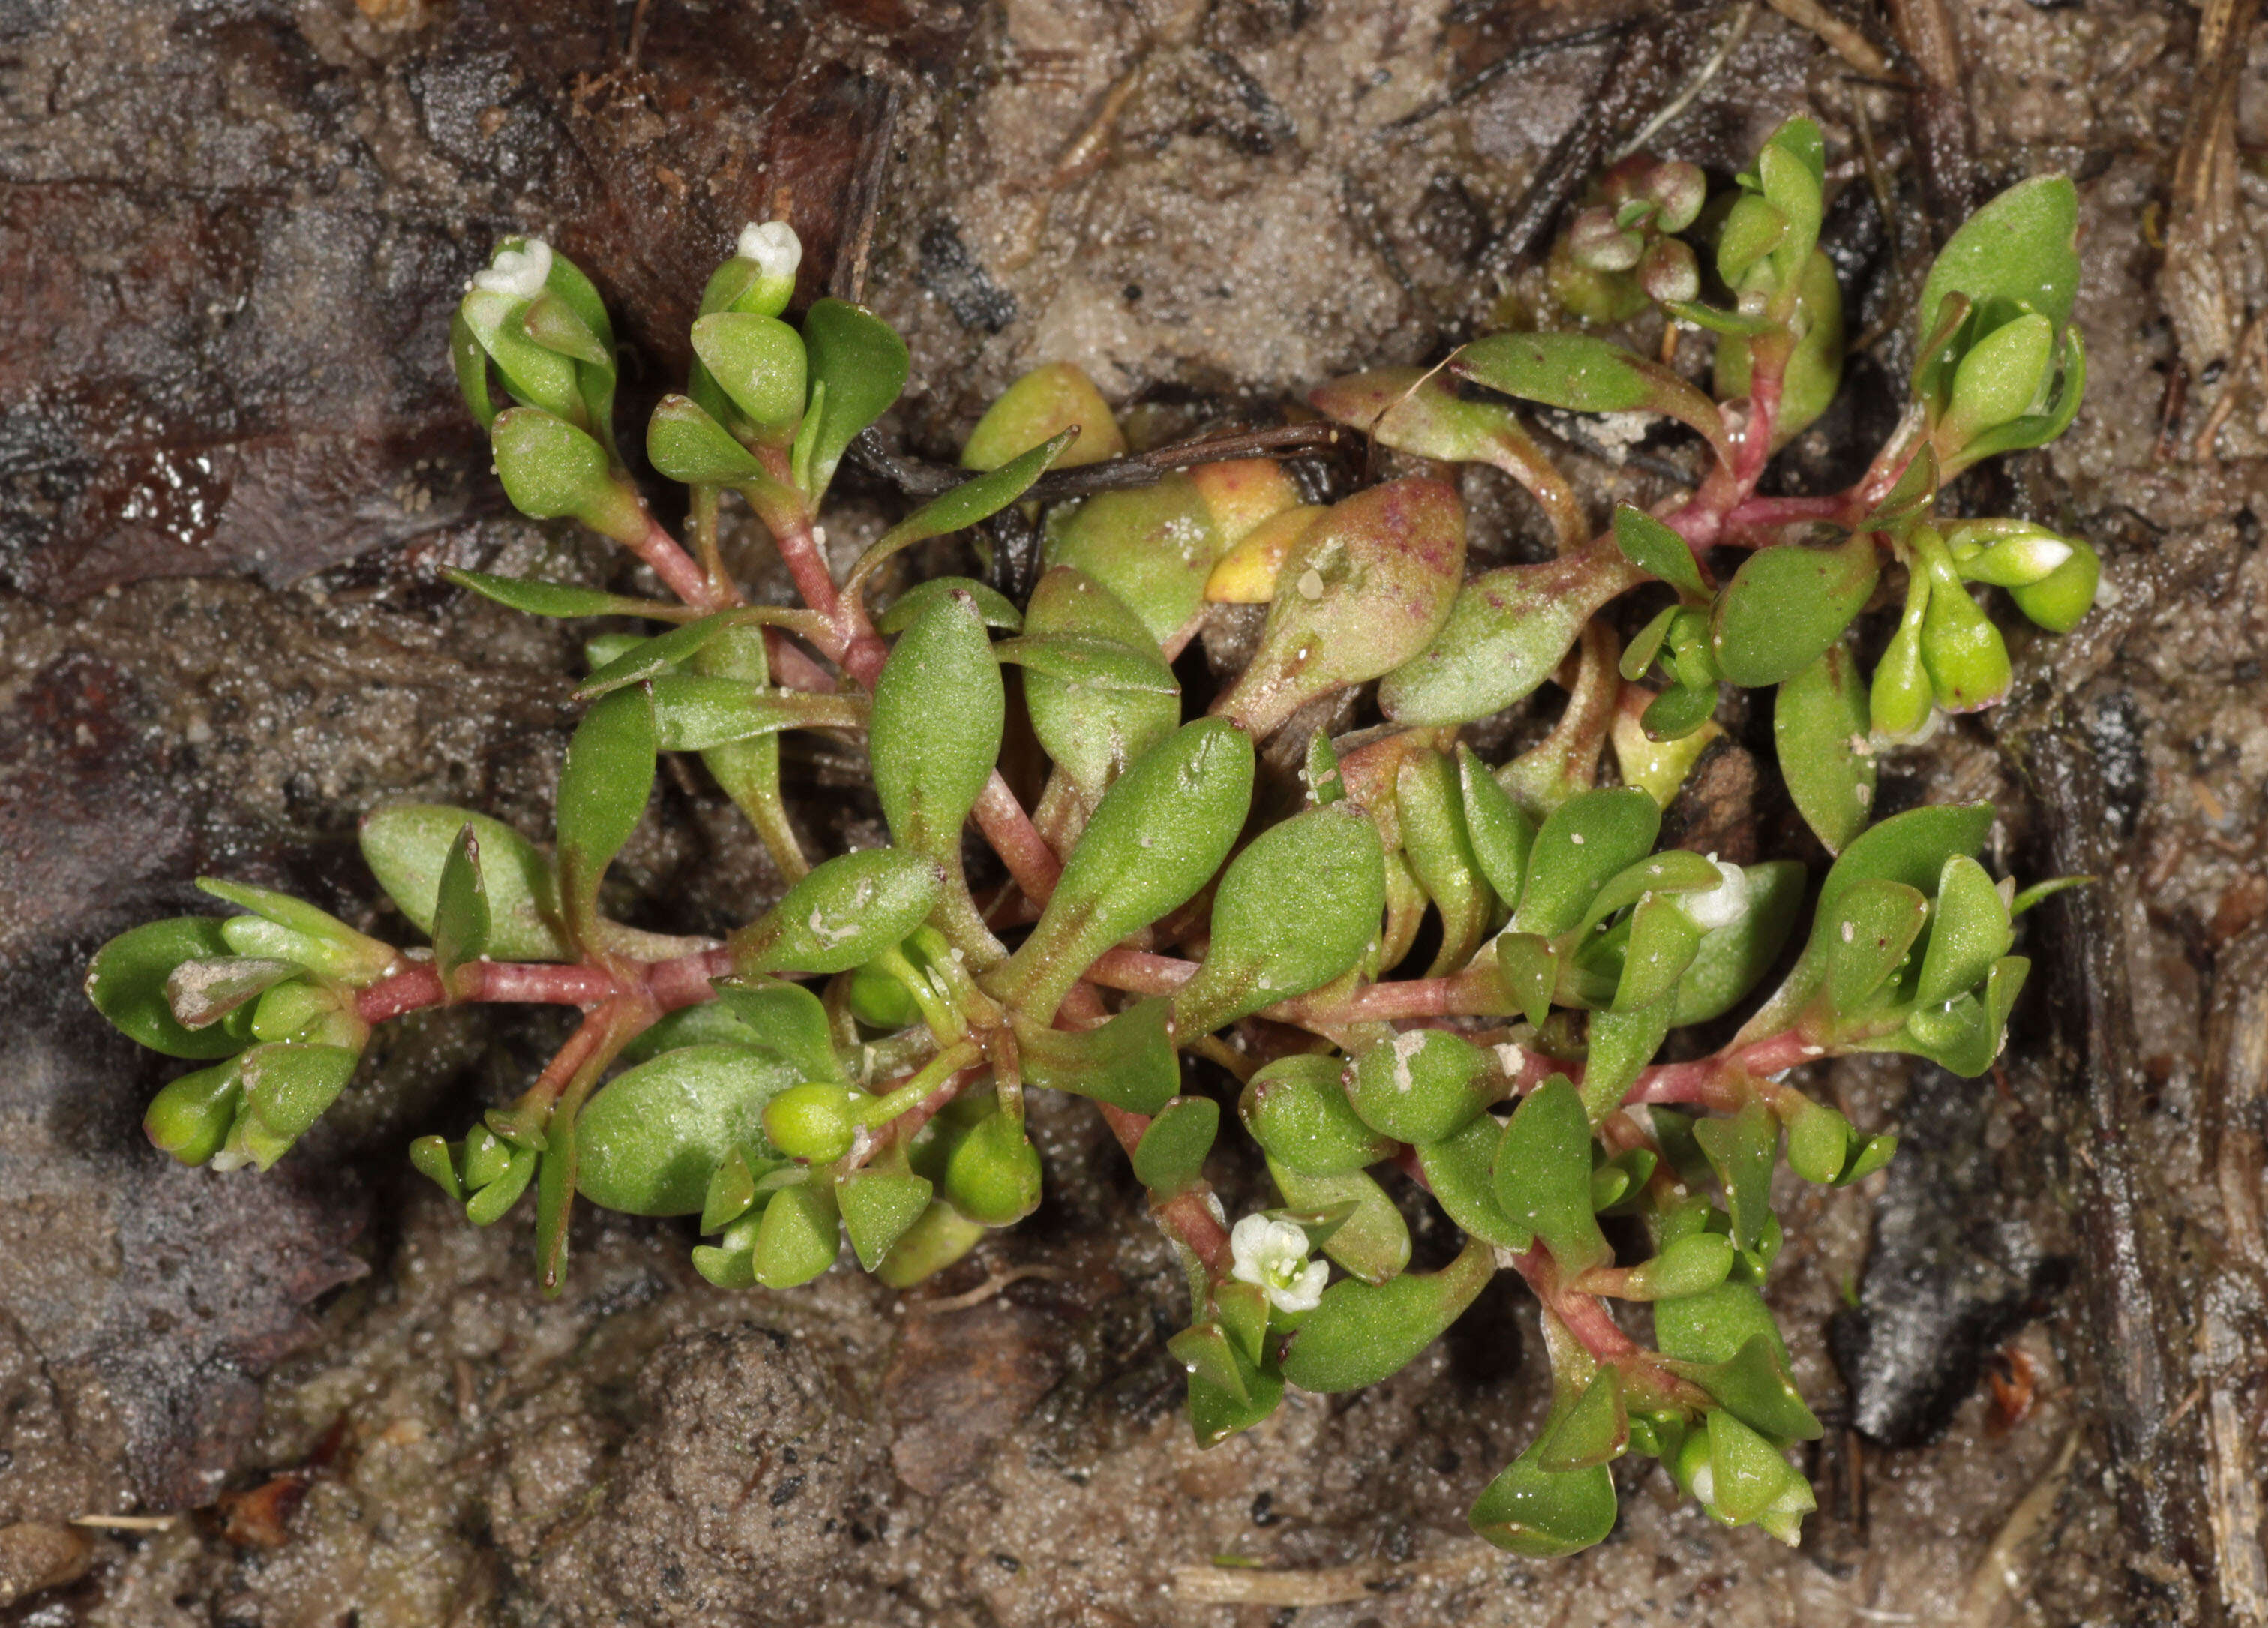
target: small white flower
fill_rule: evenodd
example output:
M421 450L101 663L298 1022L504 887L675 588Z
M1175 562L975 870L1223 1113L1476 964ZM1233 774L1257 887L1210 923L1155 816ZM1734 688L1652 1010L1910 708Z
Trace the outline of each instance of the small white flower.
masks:
M473 284L476 288L523 299L533 299L544 290L551 266L552 250L541 239L528 238L521 247L499 249L490 267L474 276Z
M1714 862L1722 880L1717 888L1683 894L1678 901L1687 917L1707 932L1738 922L1747 915L1750 903L1749 885L1742 866L1720 860Z
M1329 1275L1326 1263L1308 1259L1309 1243L1304 1229L1295 1222L1254 1214L1240 1219L1231 1233L1234 1278L1261 1287L1273 1307L1292 1314L1312 1310L1318 1305Z
M755 262L762 276L768 279L792 277L799 269L803 253L799 239L793 228L784 221L746 224L736 245L736 256Z

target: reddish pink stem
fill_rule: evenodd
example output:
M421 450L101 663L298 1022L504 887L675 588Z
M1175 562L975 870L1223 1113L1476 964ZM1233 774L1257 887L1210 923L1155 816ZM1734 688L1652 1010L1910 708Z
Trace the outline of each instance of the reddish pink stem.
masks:
M706 612L720 608L731 601L722 597L696 563L660 525L647 515L647 528L644 537L630 546L655 572L661 581L686 604Z
M775 681L785 688L813 693L831 694L838 688L832 674L813 659L779 628L765 628L764 632L767 658Z
M1121 948L1108 951L1090 966L1083 976L1091 983L1145 996L1174 996L1195 974L1198 964L1179 958L1136 950Z
M481 961L468 964L460 1000L484 1003L558 1004L591 1006L627 991L622 981L595 966ZM710 980L733 971L731 952L718 948L648 965L634 987L665 1012L713 998ZM422 961L360 991L356 1005L363 1020L374 1024L410 1012L444 1004L446 998L436 967Z
M976 825L1004 861L1019 887L1036 902L1043 905L1052 895L1064 866L1061 860L1039 831L998 770L991 775L973 811Z

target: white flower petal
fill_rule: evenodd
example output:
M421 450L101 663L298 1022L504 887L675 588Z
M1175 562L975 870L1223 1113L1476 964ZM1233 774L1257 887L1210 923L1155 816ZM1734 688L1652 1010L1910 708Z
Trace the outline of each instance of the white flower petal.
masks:
M1717 888L1680 895L1678 902L1690 919L1705 931L1727 926L1745 917L1749 909L1749 888L1742 866L1728 862L1716 861L1721 880Z
M737 256L755 262L765 278L793 277L799 266L803 252L799 236L788 223L782 221L746 224L740 235L736 247Z
M533 299L544 290L552 263L552 250L541 239L530 238L519 247L498 250L490 267L475 275L474 287L523 299Z
M1280 1310L1294 1313L1314 1310L1319 1303L1329 1277L1328 1264L1322 1261L1309 1261L1292 1282L1284 1286L1269 1286L1268 1296L1272 1304Z

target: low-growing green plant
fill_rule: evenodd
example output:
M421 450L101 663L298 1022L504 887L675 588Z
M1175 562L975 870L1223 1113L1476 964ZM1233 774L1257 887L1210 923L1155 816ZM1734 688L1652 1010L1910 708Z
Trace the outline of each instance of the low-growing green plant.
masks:
M674 600L453 571L460 585L539 616L639 618L665 630L595 640L548 847L474 810L397 805L371 814L361 843L375 877L431 947L397 950L296 899L224 880L202 884L239 914L155 922L106 945L87 976L93 1002L137 1042L199 1064L150 1104L151 1138L186 1164L273 1166L347 1087L375 1023L453 1002L563 1003L583 1021L522 1097L409 1156L479 1226L533 1195L540 1282L562 1286L573 1203L699 1220L692 1264L718 1286L802 1285L851 1252L887 1284L914 1285L1038 1205L1046 1174L1024 1126L1032 1088L1091 1098L1117 1136L1189 1274L1190 1324L1174 1337L1196 1434L1210 1445L1269 1418L1289 1385L1326 1393L1381 1381L1420 1353L1507 1267L1541 1302L1556 1402L1537 1439L1477 1495L1475 1529L1522 1555L1563 1554L1599 1541L1616 1518L1613 1460L1650 1455L1716 1519L1794 1540L1813 1494L1785 1449L1817 1433L1760 1290L1782 1241L1772 1174L1847 1186L1893 1151L1785 1078L1818 1057L1905 1050L1973 1078L1992 1064L2027 971L2013 923L2034 899L1979 865L1990 807L1930 807L1872 821L1876 754L2007 691L2008 654L1968 584L1995 586L2043 627L2067 630L2092 602L2095 556L2028 522L1935 519L1940 483L1984 455L2046 442L2069 424L2081 389L2073 188L2048 176L2004 192L1950 240L1923 289L1910 404L1860 481L1831 497L1758 496L1768 458L1832 397L1843 354L1838 291L1822 253L1822 143L1795 118L1719 199L1690 165L1618 165L1552 253L1550 284L1576 316L1619 321L1649 306L1718 335L1713 391L1585 330L1490 334L1431 371L1368 373L1316 389L1317 409L1421 460L1495 465L1531 492L1559 541L1556 558L1467 576L1463 505L1439 472L1386 480L1322 507L1264 460L1202 462L1048 511L1042 575L1021 605L971 577L915 582L876 619L867 598L896 554L1024 503L1049 468L1123 446L1108 407L1075 368L1048 366L1008 390L968 441L969 477L897 523L836 582L816 521L840 460L907 383L908 350L872 312L830 298L785 321L800 247L783 225L751 226L702 298L687 388L652 413L647 460L689 490L688 547L655 521L614 443L612 329L592 284L540 241L509 239L463 300L452 344L506 494L528 516L571 517L631 549ZM697 754L792 884L723 944L637 932L600 910L602 879L644 813L660 752ZM1777 689L1772 726L1793 800L1834 860L1816 888L1793 859L1739 866L1657 843L1662 811L1709 734L1723 684ZM1592 524L1513 401L1682 423L1709 460L1689 498ZM865 736L890 844L809 862L782 795L778 736L792 729ZM1230 1224L1205 1177L1225 1106L1184 1073L1184 1052L1225 1070L1282 1204ZM1218 604L1266 604L1256 653L1203 717L1189 718L1172 660ZM770 529L802 603L748 605L719 556L717 517L729 490ZM1266 785L1255 751L1315 703L1372 684L1383 723L1335 740L1312 731L1299 787ZM1532 750L1492 766L1459 733L1558 674L1565 715ZM1447 1266L1416 1272L1397 1186L1415 1183L1466 1236ZM1727 1015L1782 965L1781 982L1727 1044L1695 1061L1655 1062L1669 1030ZM1886 560L1904 571L1904 614L1867 677L1850 626L1881 590ZM998 767L1013 705L1052 766L1028 813ZM972 822L1012 880L974 888L962 855ZM1635 592L1662 601L1625 650L1607 608ZM1611 1308L1650 1304L1650 1347ZM1429 915L1439 933L1429 965L1406 967Z

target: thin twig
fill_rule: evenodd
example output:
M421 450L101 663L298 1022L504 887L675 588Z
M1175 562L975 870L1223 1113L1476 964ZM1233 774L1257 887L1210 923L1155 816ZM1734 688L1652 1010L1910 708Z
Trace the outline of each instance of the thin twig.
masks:
M1043 502L1153 484L1167 474L1204 463L1255 457L1286 457L1335 446L1350 432L1341 426L1309 422L1202 436L1142 453L1069 469L1051 470L1027 491L1027 499ZM971 471L889 452L871 428L851 442L850 453L857 462L911 497L926 497L946 491L971 478Z

